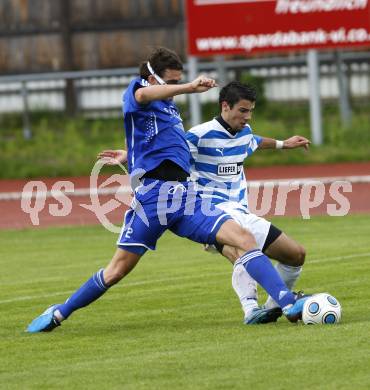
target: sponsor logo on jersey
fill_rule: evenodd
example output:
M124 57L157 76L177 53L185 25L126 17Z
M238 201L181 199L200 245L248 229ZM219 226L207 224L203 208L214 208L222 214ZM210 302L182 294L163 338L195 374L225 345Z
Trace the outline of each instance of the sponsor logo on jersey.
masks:
M225 175L239 175L242 170L242 163L229 163L227 164L218 164L218 173L216 173L220 176Z

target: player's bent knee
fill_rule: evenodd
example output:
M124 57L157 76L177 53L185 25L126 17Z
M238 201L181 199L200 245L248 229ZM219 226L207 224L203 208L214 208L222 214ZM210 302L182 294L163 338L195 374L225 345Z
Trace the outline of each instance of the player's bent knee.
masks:
M251 232L241 227L239 224L232 220L227 220L221 227L218 232L216 236L217 241L221 244L228 245L234 247L238 249L238 256L245 253L245 252L256 248L257 246L255 239Z
M226 257L232 264L234 264L236 260L240 257L236 248L226 245L223 247L222 254L222 255Z
M295 258L296 262L296 266L303 266L305 261L306 253L306 251L304 247L300 245L298 245Z
M245 252L250 251L254 249L257 249L257 244L255 238L252 233L247 230L243 228L244 229L241 229L238 235L238 241L237 245L235 245L236 249L236 253L238 257L242 256Z

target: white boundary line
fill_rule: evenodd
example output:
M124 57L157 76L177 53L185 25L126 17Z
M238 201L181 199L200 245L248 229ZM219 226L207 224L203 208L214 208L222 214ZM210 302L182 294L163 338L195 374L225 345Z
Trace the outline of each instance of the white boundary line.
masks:
M370 175L362 175L360 176L345 176L327 177L305 178L293 178L273 180L263 180L259 181L255 180L249 181L247 180L248 185L253 188L257 188L261 186L267 187L282 186L288 186L292 184L302 186L303 185L313 184L319 182L323 184L331 184L335 182L341 181L345 181L353 184L366 183L364 184L370 183Z
M354 184L364 183L366 184L370 183L370 175L362 175L360 176L341 176L329 177L307 178L293 178L273 180L252 180L247 182L250 189L251 188L258 188L262 186L265 188L269 188L277 186L288 186L294 182L295 186L299 185L300 186L318 183L319 182L323 184L331 184L338 181L345 181ZM92 193L104 196L104 195L127 194L133 191L130 186L113 186L115 187L103 188L83 188L75 189L72 191L68 191L62 192L60 196L68 196L73 197L88 196ZM0 192L0 201L13 200L18 200L24 198L28 199L40 197L47 199L52 197L54 198L58 198L58 191L40 191L38 192Z
M101 195L110 195L119 193L126 194L132 192L131 186L113 186L115 187L103 188L83 188L75 189L71 191L62 191L54 192L56 191L20 192L0 192L0 201L5 200L18 200L24 198L29 199L39 197L46 198L58 198L58 192L63 194L59 196L79 197L80 196L89 196L91 193Z
M75 291L73 290L37 295L28 295L4 300L0 300L0 305L10 303L35 299L38 299L61 296L65 296L69 295ZM144 281L128 282L118 286L117 287L133 286L150 284L151 285L156 283L171 282L178 280L194 279L197 275L179 276L170 278L154 279ZM364 253L354 254L350 255L330 257L325 258L308 260L307 264L321 263L334 261L339 260L345 260L354 258L358 258L370 256L370 252L366 252ZM225 275L230 273L223 271L221 272L213 272L212 275ZM209 275L205 275L204 277L209 277ZM203 276L198 275L198 278Z

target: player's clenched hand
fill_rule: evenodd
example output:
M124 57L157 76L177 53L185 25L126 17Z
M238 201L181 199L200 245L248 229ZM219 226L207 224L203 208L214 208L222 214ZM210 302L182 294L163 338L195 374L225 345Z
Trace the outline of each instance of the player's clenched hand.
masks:
M193 92L204 92L216 86L217 86L217 84L215 80L204 76L200 76L198 77L190 83L192 88Z
M300 147L304 147L307 151L311 142L306 138L302 136L296 135L294 136L289 138L285 140L283 145L284 149L291 149Z
M117 165L122 164L127 162L127 151L123 150L104 150L98 154L97 159L101 160L103 162L107 165Z

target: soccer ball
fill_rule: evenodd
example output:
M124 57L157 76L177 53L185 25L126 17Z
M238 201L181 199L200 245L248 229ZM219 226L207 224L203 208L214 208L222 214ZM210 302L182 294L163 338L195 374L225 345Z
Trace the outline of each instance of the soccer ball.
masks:
M341 318L341 306L337 299L331 295L327 293L318 293L320 294L315 294L307 299L303 305L302 318L303 323L308 325L311 324L335 324L339 322Z

